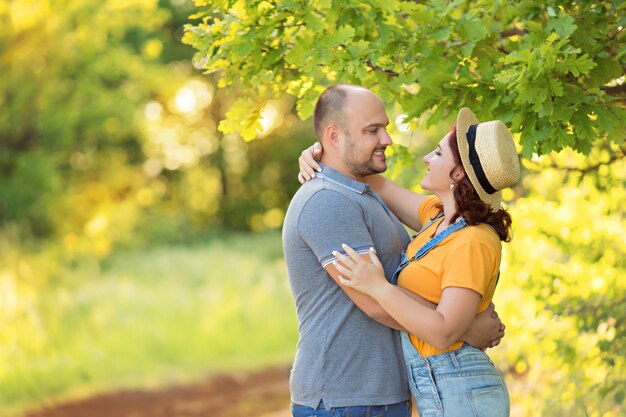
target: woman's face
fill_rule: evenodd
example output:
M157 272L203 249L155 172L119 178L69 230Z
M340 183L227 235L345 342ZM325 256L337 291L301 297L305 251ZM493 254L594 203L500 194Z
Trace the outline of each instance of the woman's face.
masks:
M443 192L450 192L450 186L452 182L451 174L457 166L454 160L454 156L450 147L449 140L451 133L448 133L439 143L433 151L424 156L423 161L427 165L428 169L421 183L421 187L437 195ZM459 174L456 169L455 175Z

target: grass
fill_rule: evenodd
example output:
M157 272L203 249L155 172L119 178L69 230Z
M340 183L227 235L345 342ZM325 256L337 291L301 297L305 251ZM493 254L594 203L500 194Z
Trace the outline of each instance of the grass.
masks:
M24 259L0 273L0 293L6 296L0 306L0 415L13 414L54 399L83 396L94 392L116 388L160 385L192 379L211 372L228 369L248 369L278 363L288 363L293 356L298 333L295 313L287 282L279 234L248 235L231 233L212 237L204 242L186 246L166 246L116 253L102 264L86 263L53 271L31 271L29 280L23 280Z

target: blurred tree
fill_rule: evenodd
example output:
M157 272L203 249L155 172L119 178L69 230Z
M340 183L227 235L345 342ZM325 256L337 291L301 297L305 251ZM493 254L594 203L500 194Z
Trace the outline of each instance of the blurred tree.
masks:
M0 114L0 168L2 175L0 186L0 222L16 221L27 227L33 234L41 236L67 225L68 211L78 217L74 224L85 225L97 212L97 205L120 202L144 180L140 165L142 157L137 110L140 104L162 89L160 85L177 78L170 69L162 65L159 59L165 34L159 32L169 17L167 11L157 7L156 1L114 1L98 2L83 0L58 1L48 0L35 2L19 1L2 2L0 10L0 101L3 110ZM82 207L72 207L80 201L62 196L83 194Z
M519 415L566 416L622 416L626 411L626 304L623 299L626 289L626 246L623 237L626 232L626 219L623 206L626 199L626 158L612 161L611 154L617 150L595 145L589 155L583 156L569 150L522 162L527 169L523 181L515 191L521 197L509 208L514 221L514 237L510 244L506 245L501 283L496 296L496 303L507 324L507 332L514 337L505 337L502 350L495 350L496 362L510 364L509 386Z
M265 135L270 134L277 139L248 145L235 135L218 132L217 124L238 92L215 91L216 80L196 77L190 58L193 49L181 43L183 25L194 6L190 0L107 0L34 1L20 0L0 4L0 104L4 110L0 113L0 225L18 224L23 236L60 237L71 253L106 255L116 242L156 238L182 240L216 225L255 230L279 227L279 218L296 186L294 156L302 146L287 139L296 132L310 142L310 136L302 136L302 123L292 116L292 101L275 101L265 113ZM291 182L277 181L269 183L268 178L294 178ZM283 124L279 134L273 129Z
M299 116L309 118L318 95L329 83L350 82L370 87L386 101L397 101L410 119L429 112L428 123L434 123L463 106L474 109L480 119L489 120L496 115L516 132L520 132L524 155L541 154L568 146L583 152L590 152L592 142L601 137L612 143L623 144L625 133L623 121L626 117L626 85L623 78L626 65L625 1L538 1L506 2L430 1L422 4L412 1L313 1L281 0L275 1L195 0L201 9L194 17L202 22L187 26L183 40L198 49L195 59L207 72L220 72L220 86L241 85L248 94L239 98L231 107L220 127L225 132L239 131L244 138L254 138L259 127L258 118L265 101L287 93L296 96Z

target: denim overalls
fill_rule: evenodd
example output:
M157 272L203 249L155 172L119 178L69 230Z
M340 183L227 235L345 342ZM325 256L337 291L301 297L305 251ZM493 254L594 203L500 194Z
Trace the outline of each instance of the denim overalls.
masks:
M502 377L486 354L480 350L466 344L457 350L442 353L423 358L412 344L407 333L401 332L401 339L409 386L420 417L508 417L510 412L509 396ZM398 274L413 260L418 260L451 234L467 226L465 219L461 219L438 234L424 245L410 260L403 251L401 263L392 278L392 283L397 286ZM440 214L420 230L419 234L444 215Z

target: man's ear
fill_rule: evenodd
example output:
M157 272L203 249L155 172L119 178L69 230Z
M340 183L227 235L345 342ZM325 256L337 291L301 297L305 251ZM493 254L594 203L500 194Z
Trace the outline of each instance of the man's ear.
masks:
M341 134L340 130L335 124L330 124L325 127L324 133L324 144L328 143L330 145L335 147L338 146Z

